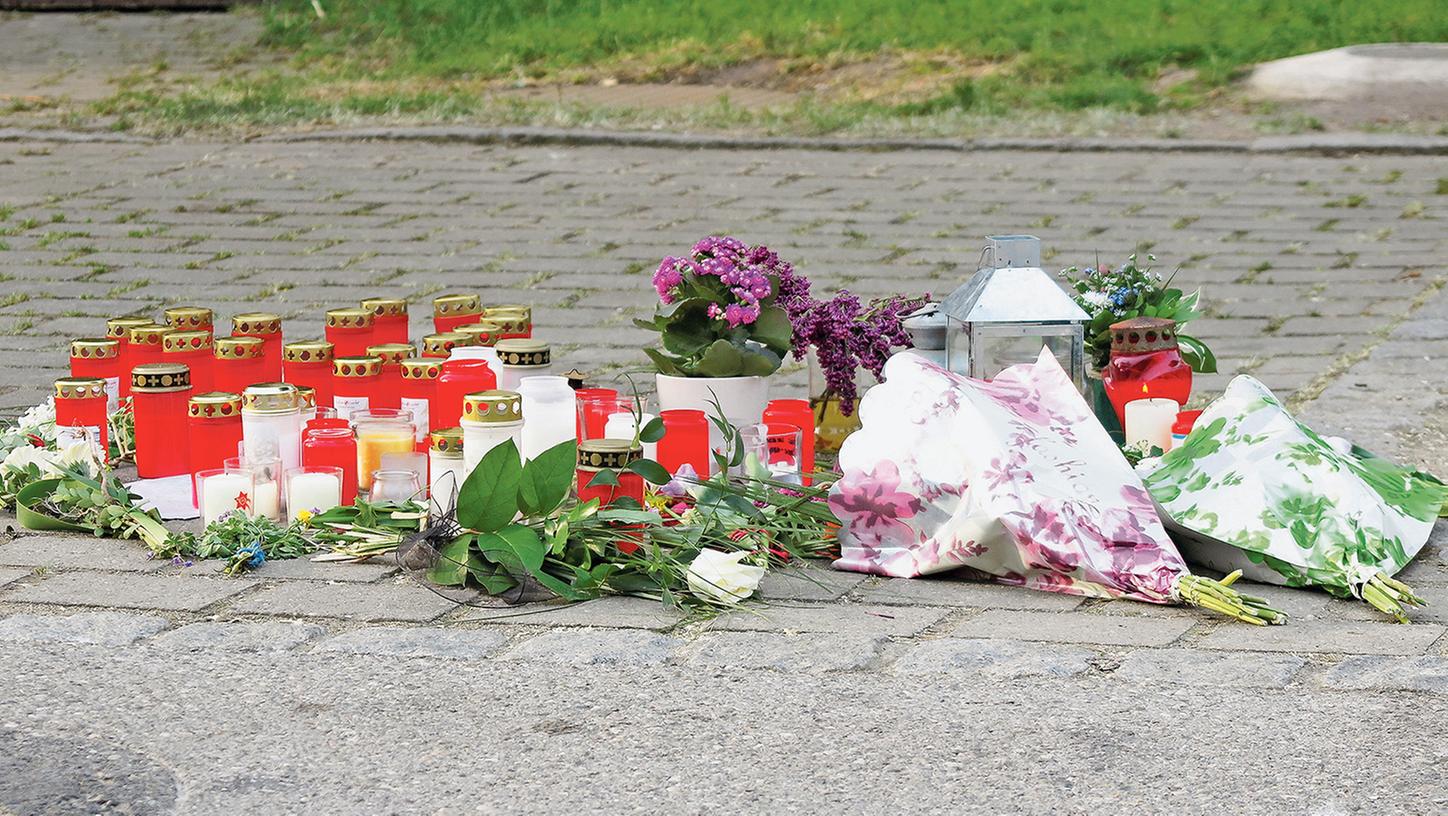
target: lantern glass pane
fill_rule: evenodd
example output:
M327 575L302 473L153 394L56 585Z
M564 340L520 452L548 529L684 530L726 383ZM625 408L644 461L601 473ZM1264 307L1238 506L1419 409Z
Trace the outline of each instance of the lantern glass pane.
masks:
M1036 362L1043 347L1048 348L1071 378L1077 379L1081 362L1080 327L1043 324L977 324L974 328L975 341L972 358L968 331L963 331L951 334L949 354L951 368L974 377L991 378L1010 365Z

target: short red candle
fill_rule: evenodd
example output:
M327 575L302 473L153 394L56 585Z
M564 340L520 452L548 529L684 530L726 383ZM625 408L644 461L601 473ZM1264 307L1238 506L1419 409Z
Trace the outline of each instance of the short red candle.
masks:
M414 348L408 343L386 343L369 346L366 350L366 356L377 357L382 363L380 378L375 387L375 399L372 404L372 408L399 408L403 383L401 365L402 361L413 358L415 354Z
M334 345L334 356L339 357L350 357L365 356L367 347L375 344L374 335L374 315L369 311L360 307L329 310L326 314L325 339Z
M381 375L381 361L377 357L363 356L340 356L333 359L333 406L340 418L347 419L357 412L370 410Z
M703 410L683 409L661 411L659 415L665 430L664 435L657 443L658 462L671 474L677 474L683 465L689 465L700 479L708 478L710 473L709 422L706 414Z
M416 430L419 445L427 445L429 432L442 429L436 423L434 407L438 393L437 385L443 361L437 359L415 358L401 361L400 368L402 378L401 387L400 409L410 412Z
M126 355L126 365L130 367L123 373L128 379L131 373L137 366L163 362L163 342L165 335L171 332L170 328L154 324L135 327L128 330L128 343Z
M264 340L264 364L262 369L263 379L257 382L279 382L282 376L283 336L282 322L280 316L272 313L246 313L235 315L232 319L232 335L236 337L255 337Z
M243 434L240 395L226 392L208 392L189 397L187 414L189 455L192 478L193 505L197 506L198 490L196 474L203 470L223 468L226 459L237 457Z
M441 363L436 389L436 397L431 406L430 427L443 428L459 426L463 408L464 398L467 394L497 389L496 375L486 361L479 359L451 359Z
M178 330L168 333L163 339L162 361L186 365L191 374L193 393L206 393L214 390L214 361L213 336L209 330ZM213 469L222 466L218 464L207 467Z
M427 335L423 338L420 356L426 358L447 359L455 347L462 345L468 345L469 341L467 336L454 332Z
M581 406L595 399L604 399L600 407L587 410L579 409L576 427L576 438L580 440L602 438L609 413L612 413L612 405L607 402L608 397L617 400L618 390L605 388L582 388L574 390L576 402Z
M396 298L370 298L361 301L360 307L373 313L374 344L410 344L408 307L406 299Z
M433 300L434 326L436 333L446 333L452 331L455 327L475 322L481 315L481 302L478 295L458 294L441 295Z
M129 333L132 328L153 325L149 318L130 317L109 318L106 323L106 337L117 342L118 374L119 379L118 392L120 397L128 396L130 386Z
M814 413L809 401L805 399L777 399L769 402L761 420L767 424L781 424L795 426L801 430L801 449L799 459L802 478L805 485L811 484L810 474L815 470L815 426Z
M301 458L303 467L327 466L340 468L342 473L342 491L341 500L343 505L355 504L358 489L358 457L356 443L353 433L342 419L343 427L318 427L314 424L325 420L312 420L304 434ZM333 419L324 421L333 422L338 421Z
M492 347L501 339L505 337L503 322L483 318L479 318L474 322L458 326L449 333L460 335L466 339L458 345Z
M1102 373L1104 389L1123 427L1125 405L1134 400L1150 398L1169 398L1184 406L1191 394L1192 371L1181 357L1175 333L1175 322L1164 318L1134 318L1111 325L1112 344L1109 362Z
M632 447L632 441L613 439L590 439L579 444L576 473L577 496L580 503L597 499L601 507L615 505L623 499L631 499L635 506L642 506L644 493L644 480L636 473L621 469L641 457L642 449ZM628 555L638 550L642 543L643 532L639 525L620 525L620 537L614 543L623 554ZM615 471L617 484L591 485L599 472L606 469Z
M215 337L213 344L212 390L241 394L248 385L273 381L266 377L265 340L254 337Z
M118 406L118 401L120 394L120 365L118 340L111 338L86 338L72 341L70 347L70 370L72 377L83 378L99 378L105 382L108 400L108 410L115 410Z
M209 334L213 333L214 314L210 308L193 306L167 307L164 312L165 325L179 332L203 331Z
M58 438L71 442L85 440L84 429L94 429L100 444L102 461L108 461L108 421L106 383L102 378L78 378L74 377L55 380L55 423ZM65 431L61 429L77 429L73 431Z
M513 338L531 338L533 333L532 318L532 308L524 305L501 305L487 308L483 310L483 319L498 321L503 325L503 332L500 339Z
M166 363L141 365L132 371L132 392L134 423L135 460L138 475L142 478L156 478L190 473L189 437L180 430L186 427L189 398L191 394L189 371L182 365Z
M314 390L317 407L333 407L333 381L332 362L334 358L334 347L329 342L312 340L288 343L283 346L283 381L301 387L309 387Z

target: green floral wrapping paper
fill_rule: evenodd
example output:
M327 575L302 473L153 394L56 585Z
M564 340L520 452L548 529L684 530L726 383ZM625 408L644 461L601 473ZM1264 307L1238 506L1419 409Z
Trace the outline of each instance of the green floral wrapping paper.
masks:
M1142 462L1140 469L1146 486L1174 530L1188 559L1225 572L1240 568L1251 579L1290 586L1317 586L1340 596L1362 595L1363 586L1379 573L1391 576L1403 568L1423 546L1448 495L1448 488L1436 480L1381 459L1359 457L1337 447L1294 418L1265 386L1250 376L1240 376L1202 413L1189 437L1161 458Z

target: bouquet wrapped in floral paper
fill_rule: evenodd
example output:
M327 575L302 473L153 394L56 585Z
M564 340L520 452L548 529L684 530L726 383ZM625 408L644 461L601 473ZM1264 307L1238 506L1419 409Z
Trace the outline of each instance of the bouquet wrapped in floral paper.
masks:
M844 444L840 457L841 479L830 492L830 505L841 522L839 568L904 578L968 567L998 582L1078 595L1198 605L1253 623L1284 622L1283 615L1219 582L1191 575L1161 524L1147 492L1052 355L1047 351L1033 364L1012 366L990 381L974 380L946 371L911 353L896 355L885 367L885 381L865 396L860 411L863 427Z
M1336 595L1358 597L1401 621L1407 621L1402 606L1422 603L1407 586L1392 578L1424 545L1448 495L1448 488L1436 480L1383 460L1356 456L1348 444L1334 445L1294 418L1262 383L1246 375L1235 378L1222 396L1205 410L1184 442L1159 459L1142 462L1146 487L1182 532L1183 546L1193 560L1221 570L1240 570L1255 580L1291 586L1318 586Z

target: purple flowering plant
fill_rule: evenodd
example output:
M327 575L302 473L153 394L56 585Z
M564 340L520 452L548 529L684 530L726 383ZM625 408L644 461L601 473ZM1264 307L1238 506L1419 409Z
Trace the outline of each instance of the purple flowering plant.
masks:
M826 301L812 300L794 322L793 355L800 360L812 346L826 385L824 396L838 398L841 415L852 416L858 396L856 378L858 370L865 369L879 377L885 364L895 349L912 347L909 336L902 324L902 318L926 303L929 296L911 298L899 295L865 301L847 290L842 290L833 298Z
M808 278L795 274L792 266L763 245L748 246L734 237L709 236L695 243L687 257L664 257L652 279L661 302L650 320L635 319L636 326L660 333L660 347L644 349L661 374L701 377L766 376L777 370L795 337L795 322L810 305Z

